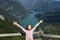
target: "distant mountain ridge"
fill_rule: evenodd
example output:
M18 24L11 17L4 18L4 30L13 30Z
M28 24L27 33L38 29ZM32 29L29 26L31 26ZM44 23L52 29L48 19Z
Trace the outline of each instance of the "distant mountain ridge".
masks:
M15 0L0 0L0 8L1 8L6 11L8 12L8 14L14 17L19 19L20 18L26 16L29 12L20 4L19 4L17 0L13 1ZM17 1L17 2L16 3L16 1Z
M35 3L37 0L20 0L21 4L27 9L29 10Z
M52 23L59 24L60 22L60 11L56 12L47 12L44 14L38 14L34 16L39 20L42 19L45 21L43 22Z
M46 12L51 11L55 11L60 10L60 1L56 1L50 0L39 0L34 4L36 5L32 5L34 6L30 9L32 10L36 10L43 11L48 11Z

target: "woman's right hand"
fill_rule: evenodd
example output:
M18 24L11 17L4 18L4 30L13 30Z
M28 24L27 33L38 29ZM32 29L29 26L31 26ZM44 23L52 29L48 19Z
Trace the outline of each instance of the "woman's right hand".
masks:
M44 22L42 21L44 20L40 20L40 23Z
M17 22L13 22L14 25L17 25Z

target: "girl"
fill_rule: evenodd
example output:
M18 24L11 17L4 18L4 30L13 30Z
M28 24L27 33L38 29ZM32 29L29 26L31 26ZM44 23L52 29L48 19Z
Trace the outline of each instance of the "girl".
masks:
M33 34L34 30L38 27L37 26L43 22L43 20L40 20L34 27L33 29L30 24L29 26L28 24L27 29L25 29L20 25L16 22L13 22L13 24L18 26L19 27L25 32L26 36L26 40L33 40Z

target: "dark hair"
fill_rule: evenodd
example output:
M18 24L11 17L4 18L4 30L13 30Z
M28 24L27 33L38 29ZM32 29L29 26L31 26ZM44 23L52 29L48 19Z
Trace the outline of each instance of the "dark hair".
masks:
M28 30L28 27L30 24L26 26L26 30ZM20 33L23 35L25 35L25 32ZM31 27L32 27L32 26L31 25Z
M26 30L28 30L28 27L30 24L26 26ZM32 26L31 25L31 27L32 27Z

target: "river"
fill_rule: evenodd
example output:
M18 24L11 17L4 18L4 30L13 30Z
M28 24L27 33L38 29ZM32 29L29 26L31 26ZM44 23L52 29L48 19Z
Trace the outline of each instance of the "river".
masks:
M33 25L31 26L34 27L34 25L38 22L36 18L35 19L35 15L41 13L39 14L44 13L42 12L37 13L39 12L34 12L30 14L22 19L19 20L19 24L23 26L25 29L28 24L29 24Z

